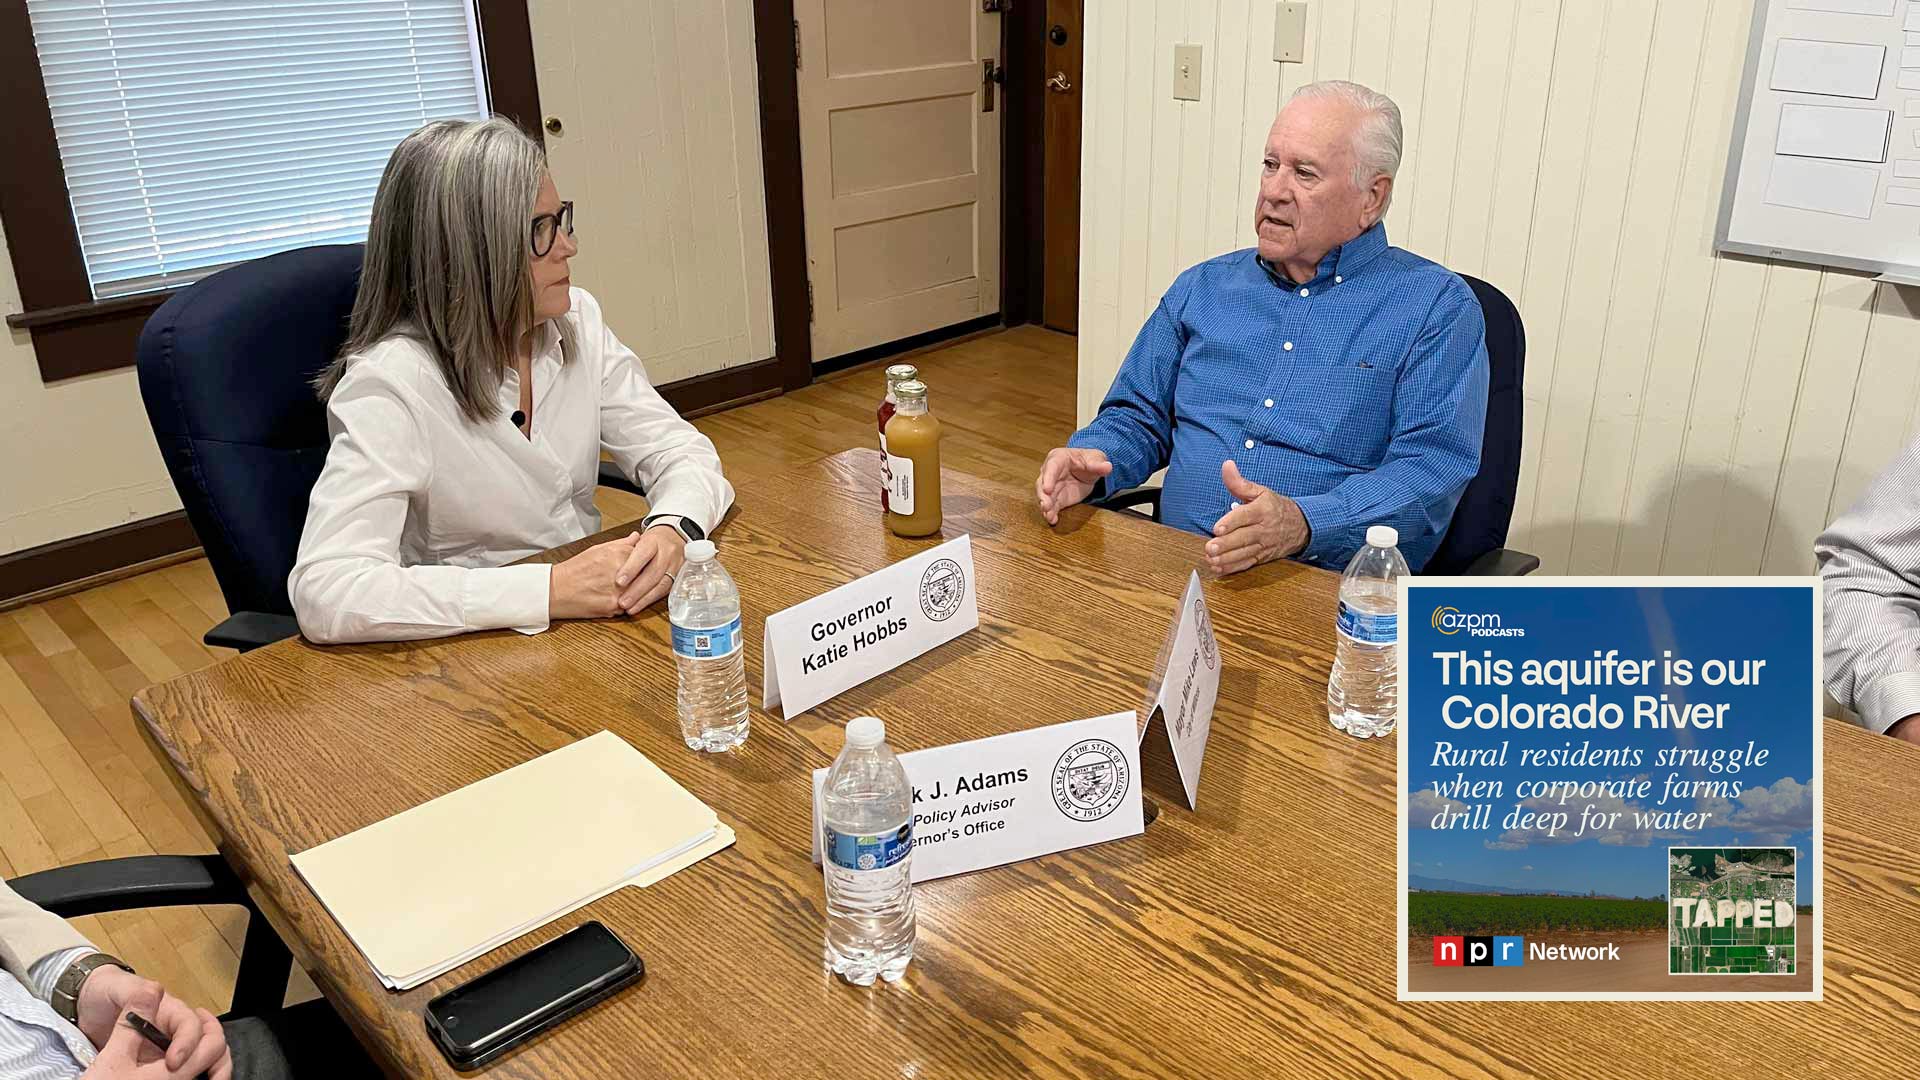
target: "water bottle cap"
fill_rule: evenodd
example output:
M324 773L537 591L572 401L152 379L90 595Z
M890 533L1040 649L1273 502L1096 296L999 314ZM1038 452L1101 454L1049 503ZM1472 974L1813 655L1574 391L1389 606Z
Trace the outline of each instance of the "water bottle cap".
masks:
M847 745L859 748L872 748L885 742L885 731L883 721L876 717L858 717L848 722L845 731Z
M717 551L716 545L710 540L702 539L688 542L684 547L684 556L688 562L703 562L714 558Z
M1366 534L1366 540L1369 545L1381 548L1392 548L1397 546L1398 539L1397 530L1391 526L1379 525L1369 526Z

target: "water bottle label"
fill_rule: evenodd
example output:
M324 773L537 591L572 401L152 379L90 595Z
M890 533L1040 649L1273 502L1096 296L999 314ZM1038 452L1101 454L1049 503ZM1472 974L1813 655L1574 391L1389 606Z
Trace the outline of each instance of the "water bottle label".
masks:
M910 821L894 832L877 836L867 836L838 833L830 827L824 826L822 848L829 863L840 869L861 871L885 869L895 866L909 855L912 844L912 826Z
M679 656L695 659L726 657L731 655L741 646L741 619L737 615L728 625L707 629L689 629L676 625L672 626L672 641L674 650Z
M1349 638L1362 644L1385 645L1397 643L1397 613L1370 613L1351 607L1343 599L1338 606L1337 629Z

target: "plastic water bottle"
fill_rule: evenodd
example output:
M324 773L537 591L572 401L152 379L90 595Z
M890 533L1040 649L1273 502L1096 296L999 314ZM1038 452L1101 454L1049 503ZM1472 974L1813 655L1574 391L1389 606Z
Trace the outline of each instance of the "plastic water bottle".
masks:
M1367 529L1366 544L1349 563L1342 577L1336 626L1336 655L1328 687L1328 711L1331 725L1359 738L1383 737L1395 731L1398 706L1398 580L1411 572L1397 548L1397 532L1393 527L1376 525Z
M917 928L911 882L912 791L903 767L885 742L884 724L876 717L860 717L847 723L845 745L828 772L822 796L822 849L827 911L825 964L853 985L871 985L877 977L897 982L911 961Z
M743 744L749 733L749 709L745 678L739 595L734 581L717 560L715 543L698 539L685 545L685 561L669 595L669 617L678 672L678 711L683 738L690 749L718 752Z

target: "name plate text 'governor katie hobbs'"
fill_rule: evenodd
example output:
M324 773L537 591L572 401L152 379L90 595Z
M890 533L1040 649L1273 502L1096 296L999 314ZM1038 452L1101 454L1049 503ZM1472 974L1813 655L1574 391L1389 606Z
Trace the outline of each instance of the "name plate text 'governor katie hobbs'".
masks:
M789 719L978 627L977 587L969 536L963 536L767 617L763 639L763 700L767 710L779 705Z

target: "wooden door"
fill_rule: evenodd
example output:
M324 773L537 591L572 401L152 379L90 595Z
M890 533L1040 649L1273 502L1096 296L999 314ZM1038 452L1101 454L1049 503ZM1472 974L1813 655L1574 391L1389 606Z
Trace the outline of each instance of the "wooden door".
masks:
M813 353L815 362L999 312L1001 86L992 80L1000 59L1001 15L983 10L982 0L795 0L800 133L811 300Z
M1050 328L1071 333L1077 330L1079 266L1082 44L1082 0L1047 0L1047 42L1044 50L1046 78L1043 201L1044 258L1042 322Z

